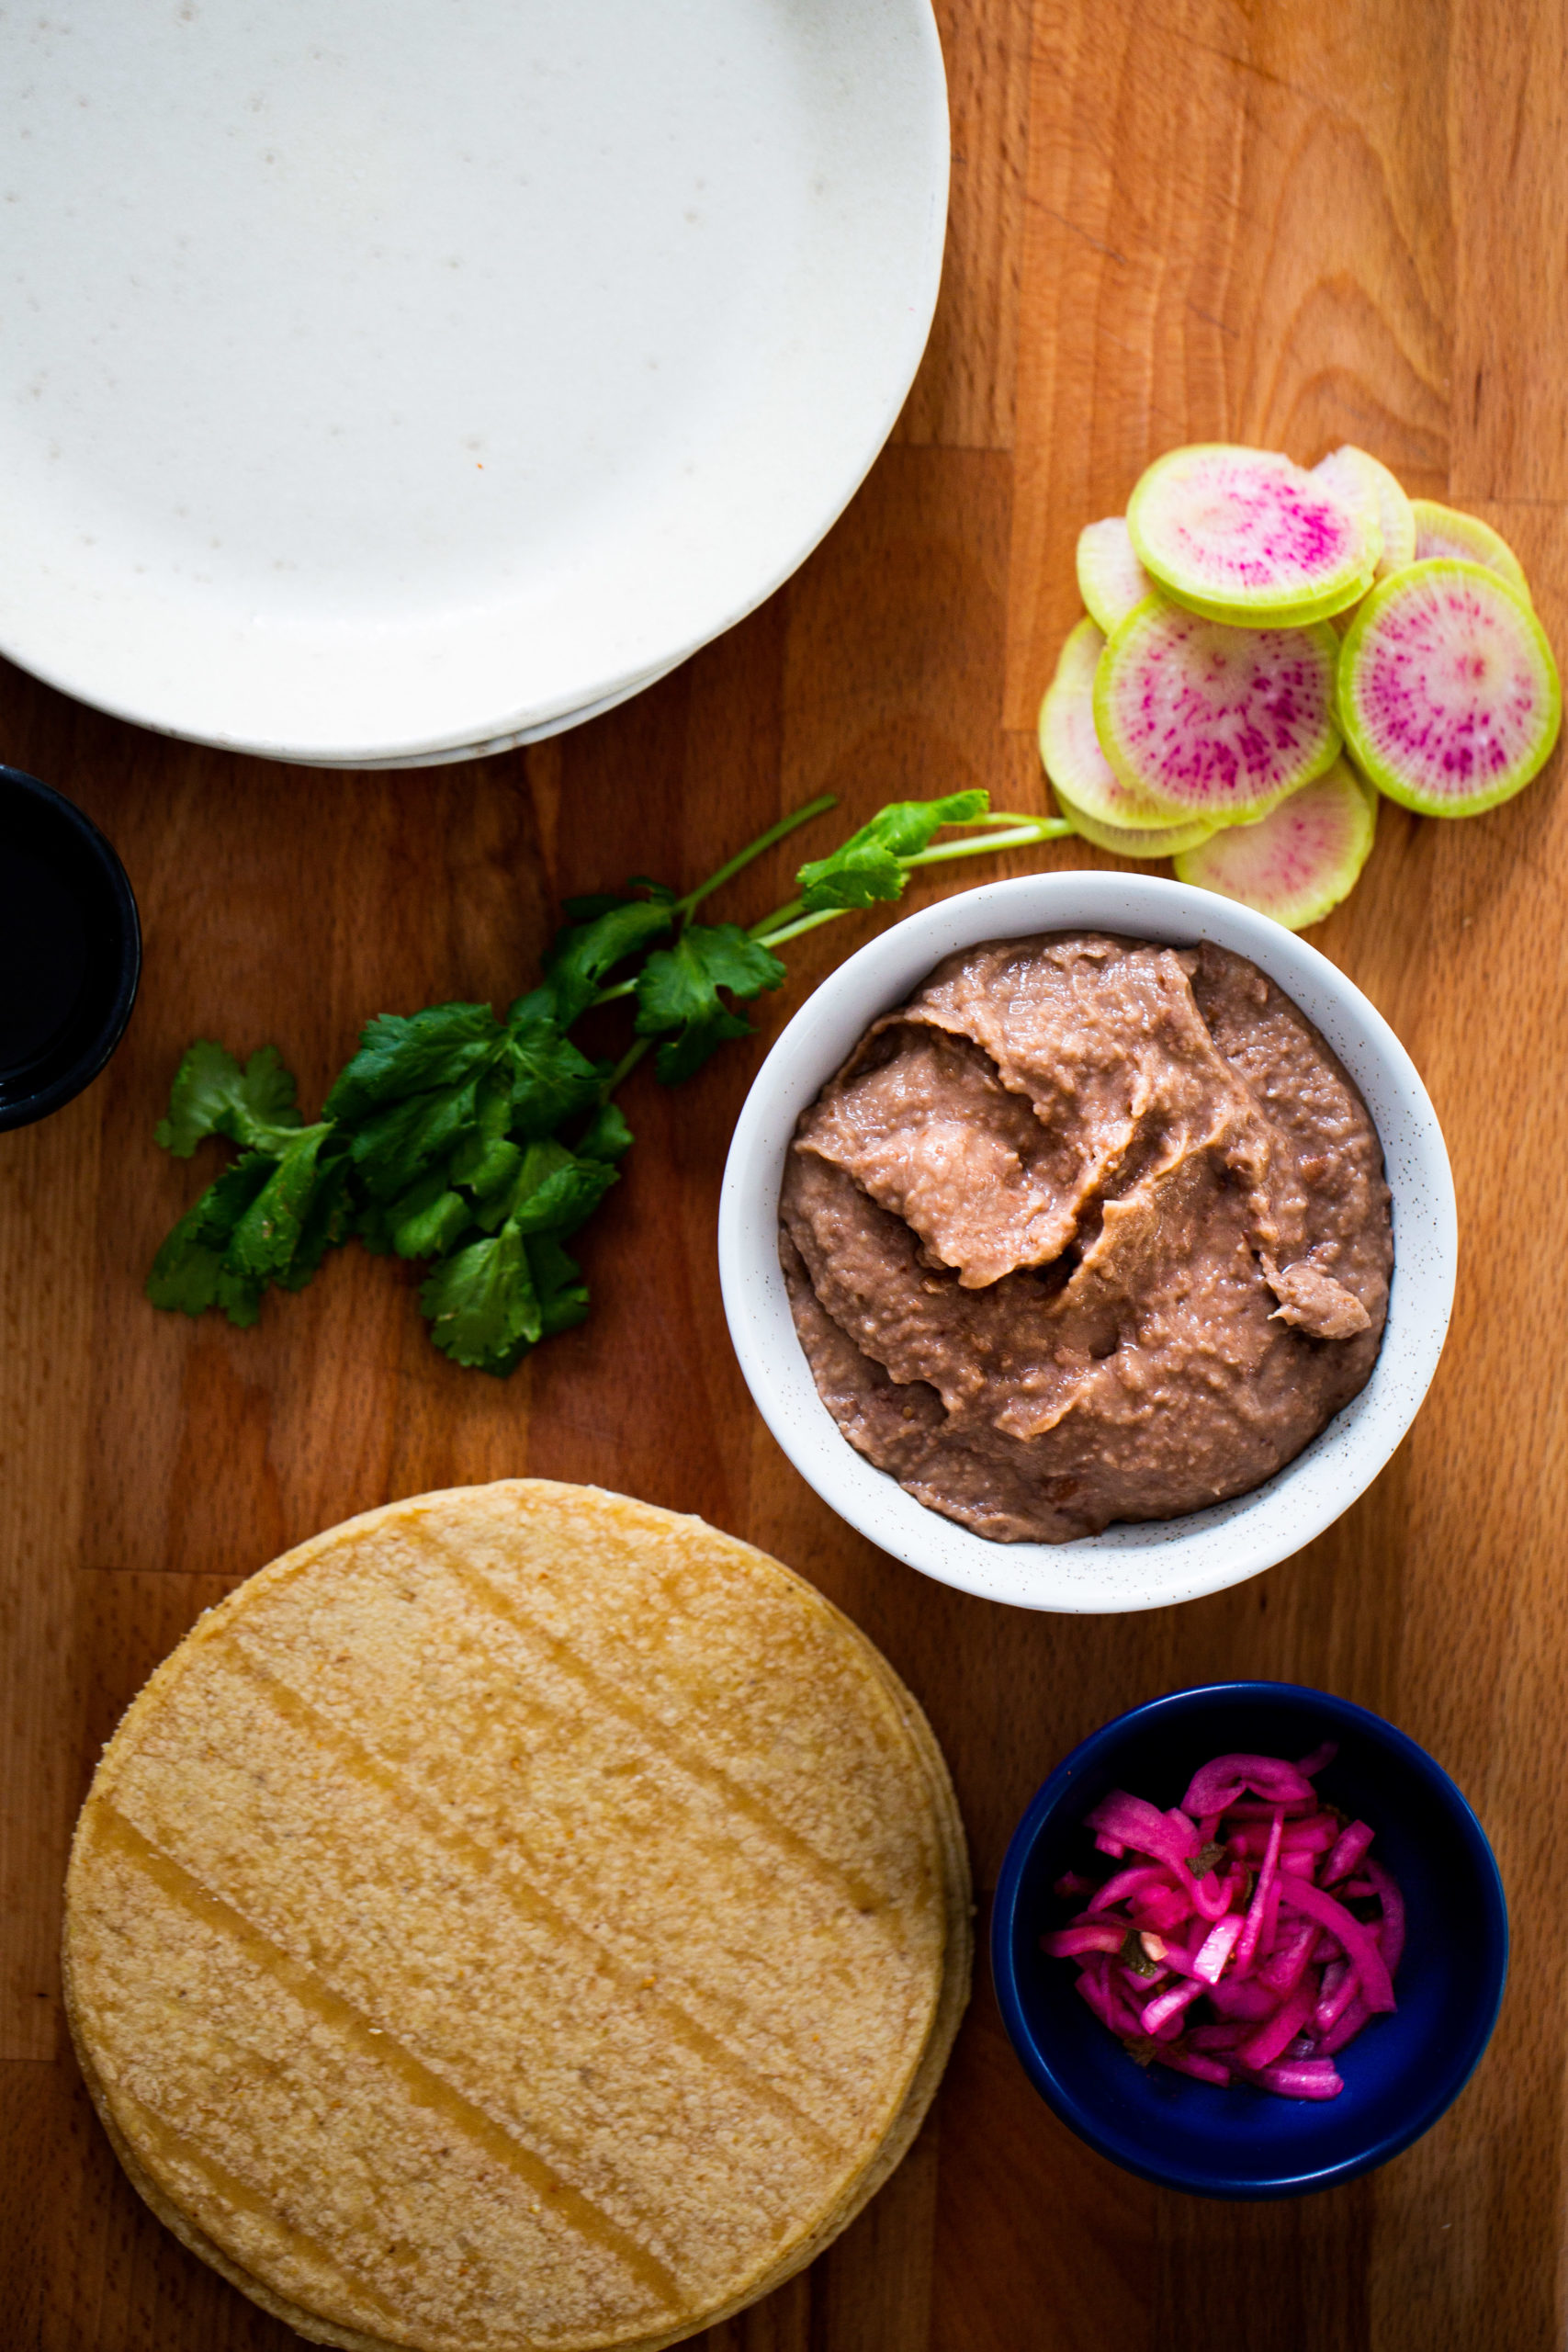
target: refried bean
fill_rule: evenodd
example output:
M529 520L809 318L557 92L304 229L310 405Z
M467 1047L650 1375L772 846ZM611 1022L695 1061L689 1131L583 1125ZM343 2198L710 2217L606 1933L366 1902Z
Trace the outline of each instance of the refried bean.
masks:
M1122 1521L1169 1519L1252 1489L1293 1458L1369 1379L1382 1335L1393 1256L1388 1189L1377 1135L1360 1096L1313 1025L1254 964L1209 944L1181 951L1101 935L1064 934L986 944L945 960L908 1003L877 1021L798 1124L782 1191L781 1251L795 1318L818 1391L850 1442L926 1505L991 1540L1065 1542Z

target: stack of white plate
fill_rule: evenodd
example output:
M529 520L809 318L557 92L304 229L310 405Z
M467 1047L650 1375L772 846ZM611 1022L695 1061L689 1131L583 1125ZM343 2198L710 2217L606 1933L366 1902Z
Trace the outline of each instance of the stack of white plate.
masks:
M287 760L356 768L425 765L526 741L587 718L649 684L755 606L797 566L843 508L892 427L928 335L941 264L949 156L942 64L928 0L77 0L11 28L1 232L7 328L0 365L0 651L81 699L168 733Z

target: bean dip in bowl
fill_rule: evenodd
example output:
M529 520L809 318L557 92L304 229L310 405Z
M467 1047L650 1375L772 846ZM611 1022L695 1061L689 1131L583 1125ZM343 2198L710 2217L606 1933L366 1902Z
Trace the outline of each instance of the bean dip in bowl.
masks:
M1451 1304L1457 1248L1452 1182L1436 1115L1407 1055L1368 1001L1316 949L1248 910L1157 876L1066 872L1015 878L943 900L892 926L840 966L784 1031L751 1090L731 1144L719 1218L720 1272L731 1336L759 1409L797 1468L840 1515L886 1550L943 1582L1018 1605L1092 1613L1161 1606L1242 1581L1300 1549L1368 1487L1407 1430L1436 1369ZM1068 1098L1062 1115L1024 1080L986 1021L1065 988L1067 1015L1050 1054ZM1147 1329L1180 1333L1200 1294L1229 1387L1224 1411L1209 1410L1204 1329L1168 1384L1170 1348L1149 1349ZM1119 989L1131 1009L1128 1051L1079 1035L1085 979ZM970 1216L940 1143L950 1103L962 1095L972 1132L962 1149L983 1215ZM1337 1102L1327 1125L1344 1139L1327 1157L1301 1127L1299 1095L1322 1088ZM886 1254L893 1297L866 1308L865 1256L873 1242ZM1142 1317L1139 1341L1117 1358L1116 1285ZM931 1386L931 1317L958 1334ZM1270 1046L1261 1060L1235 1018L1256 1009ZM1157 1142L1162 1182L1142 1182L1137 1155ZM921 1147L912 1162L887 1148L908 1141L911 1100ZM1157 1032L1160 1065L1146 1075L1133 1063ZM1190 1162L1194 1185L1162 1180L1172 1157Z

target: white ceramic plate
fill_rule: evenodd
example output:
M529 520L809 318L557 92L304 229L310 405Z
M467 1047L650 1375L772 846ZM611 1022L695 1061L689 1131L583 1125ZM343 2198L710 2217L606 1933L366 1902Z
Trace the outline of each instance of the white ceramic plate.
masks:
M928 0L74 0L63 10L0 9L8 89L0 242L6 326L0 366L0 650L77 696L163 730L294 760L371 764L517 739L628 693L744 616L804 559L852 495L892 426L925 345L940 272L949 153L942 59Z
M887 1552L940 1581L1019 1606L1077 1613L1144 1610L1183 1600L1239 1582L1295 1553L1348 1508L1382 1468L1412 1422L1436 1369L1450 1315L1457 1263L1457 1217L1451 1175L1438 1122L1420 1079L1399 1040L1360 991L1314 947L1264 917L1210 893L1156 876L1076 871L1009 879L945 899L896 924L862 948L823 983L777 1039L744 1104L726 1166L717 1248L727 1318L743 1373L762 1417L797 1469L840 1515ZM795 1330L778 1256L778 1196L795 1123L874 1017L903 1001L944 956L984 940L1063 930L1097 930L1178 944L1209 939L1258 963L1314 1022L1359 1086L1381 1136L1393 1204L1395 1257L1385 1335L1370 1383L1296 1459L1253 1493L1171 1521L1114 1524L1100 1535L1059 1544L992 1543L928 1510L851 1446L819 1398Z

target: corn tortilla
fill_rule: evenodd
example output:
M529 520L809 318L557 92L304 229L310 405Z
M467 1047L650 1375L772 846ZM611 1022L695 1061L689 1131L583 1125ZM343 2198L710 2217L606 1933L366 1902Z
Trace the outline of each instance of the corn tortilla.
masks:
M513 1480L400 1501L328 1532L265 1569L199 1622L129 1709L95 1776L72 1849L64 1947L67 2011L86 2078L112 2141L139 2191L189 2247L306 2337L369 2352L656 2352L767 2293L843 2229L906 2150L934 2092L968 1991L968 1866L950 1781L923 1714L883 1658L814 1589L761 1553L693 1520L594 1489Z

